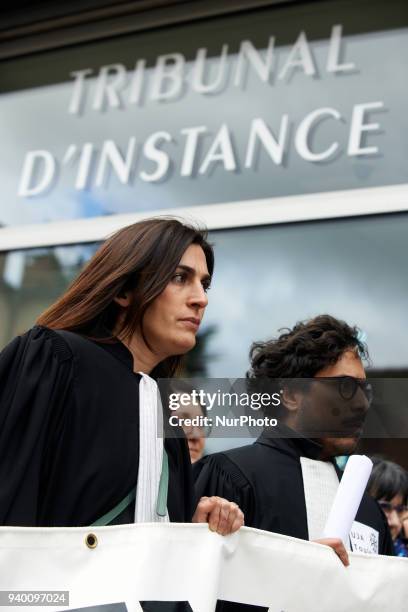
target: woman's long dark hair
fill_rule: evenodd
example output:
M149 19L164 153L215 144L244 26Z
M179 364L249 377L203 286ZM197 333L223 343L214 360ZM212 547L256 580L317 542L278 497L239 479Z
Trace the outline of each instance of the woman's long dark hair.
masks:
M115 334L124 338L129 338L139 329L143 332L143 317L148 307L159 294L163 291L170 280L185 250L192 244L197 244L203 249L209 273L212 276L214 265L214 256L212 246L208 243L206 231L172 218L155 218L139 222L120 230L104 242L82 271L70 285L64 294L38 318L37 323L52 329L64 329L92 337L96 330L106 329L112 331L117 324L120 308L113 299L125 291L132 290L133 294L132 304L126 310L120 329L115 329ZM151 374L155 376L169 377L174 374L181 362L181 356L172 356L160 363Z

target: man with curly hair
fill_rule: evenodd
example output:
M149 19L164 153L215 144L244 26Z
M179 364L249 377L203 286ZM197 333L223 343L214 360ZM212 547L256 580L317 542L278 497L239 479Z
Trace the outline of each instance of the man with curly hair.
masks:
M370 386L366 380L363 362L368 360L368 352L358 329L329 315L320 315L308 321L298 323L275 339L253 344L250 351L251 367L247 374L249 388L260 390L279 390L282 399L278 408L271 408L267 414L278 419L279 427L263 433L254 444L207 456L195 465L196 490L199 496L217 495L236 502L245 514L245 525L307 540L319 540L338 486L341 473L333 459L339 455L350 455L355 451L370 402ZM365 495L360 505L350 536L351 549L358 551L393 555L392 541L384 515L376 502ZM332 545L344 563L344 553Z

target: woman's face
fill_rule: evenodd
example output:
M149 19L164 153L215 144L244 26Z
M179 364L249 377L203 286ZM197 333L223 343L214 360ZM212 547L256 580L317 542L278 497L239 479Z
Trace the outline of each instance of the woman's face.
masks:
M164 290L152 303L146 311L143 322L143 328L145 336L155 353L160 354L160 361L170 356L184 354L194 347L196 340L196 336L208 302L207 292L211 280L208 270L204 252L199 245L192 244L186 249L172 278Z
M382 507L387 518L387 520L390 530L393 541L396 539L402 528L402 515L397 512L396 508L403 506L403 499L401 494L394 496L390 501L381 499L379 502Z

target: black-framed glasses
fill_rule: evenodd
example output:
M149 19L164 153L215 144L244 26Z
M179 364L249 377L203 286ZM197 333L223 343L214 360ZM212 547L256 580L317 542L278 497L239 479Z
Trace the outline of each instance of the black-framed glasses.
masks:
M382 500L378 502L385 514L391 514L392 511L395 511L399 516L403 516L404 514L408 512L408 506L404 505L405 504L394 505L390 502Z
M369 405L372 403L373 397L373 389L371 384L367 380L350 376L339 376L337 377L317 377L314 379L324 382L328 382L332 381L337 384L338 391L343 400L348 401L353 399L359 389L363 392L366 399Z

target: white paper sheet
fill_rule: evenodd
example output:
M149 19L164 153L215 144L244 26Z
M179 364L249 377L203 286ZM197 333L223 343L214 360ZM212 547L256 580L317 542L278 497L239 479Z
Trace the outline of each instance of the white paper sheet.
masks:
M350 531L356 515L370 475L372 470L373 464L369 458L363 455L354 455L349 458L337 491L324 531L324 537L331 538L341 538L346 546L347 545Z

